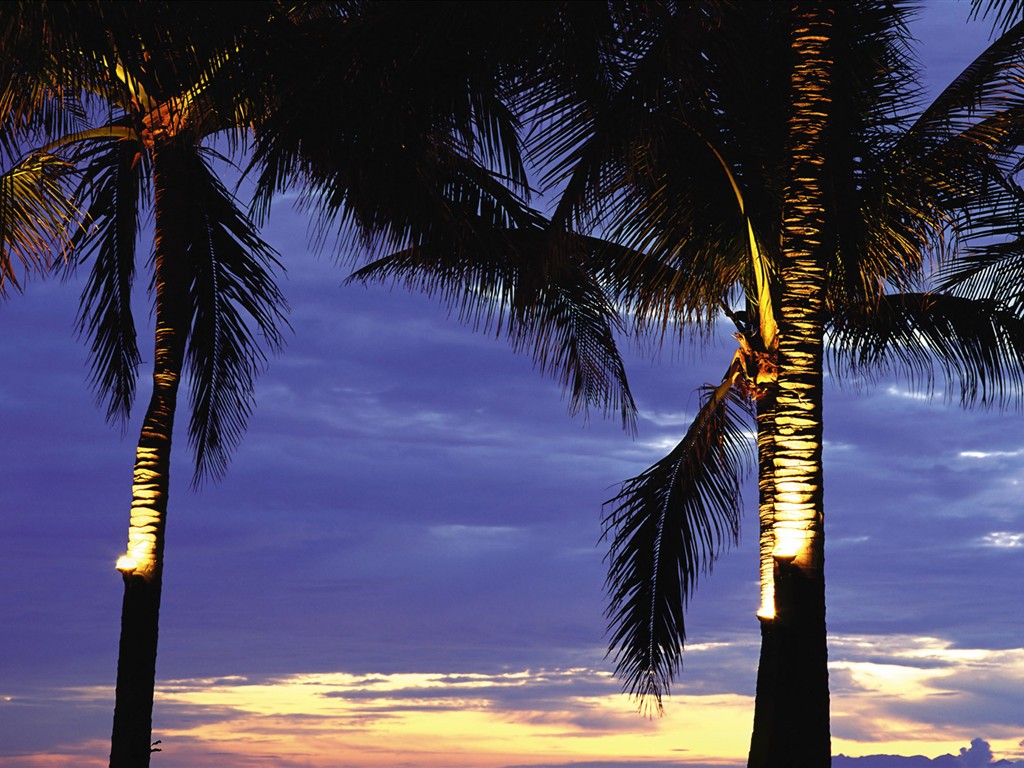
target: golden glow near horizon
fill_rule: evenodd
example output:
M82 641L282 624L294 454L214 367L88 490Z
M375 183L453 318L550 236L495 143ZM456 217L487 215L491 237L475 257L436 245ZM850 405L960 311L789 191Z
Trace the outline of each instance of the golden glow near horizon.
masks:
M182 681L161 686L158 696L165 706L176 704L223 715L198 718L196 726L175 732L160 731L166 743L185 739L198 741L211 753L233 752L231 764L239 768L265 764L268 759L276 766L437 766L461 765L488 768L517 764L605 760L644 761L681 752L705 762L743 759L746 748L739 748L734 734L748 730L753 700L734 694L673 697L665 719L642 718L609 673L580 669L486 675L407 674L354 676L345 674L298 675L268 683ZM571 694L577 685L584 695Z
M335 768L341 764L353 768L495 768L597 761L611 763L686 762L740 766L745 763L753 716L753 698L720 691L706 695L688 695L685 679L666 702L665 718L643 719L609 673L585 668L482 674L298 674L264 681L235 677L159 682L154 735L177 764L198 768L265 768ZM1024 760L1020 728L1007 723L961 726L979 695L979 682L992 682L994 701L1001 686L1024 687L1024 648L1003 650L959 648L936 638L912 636L840 636L830 638L833 754L955 755L975 737L986 739L997 759ZM78 744L60 743L37 755L0 756L0 768L103 768L110 743L95 738ZM700 668L736 662L736 646L726 643L688 645L690 674L700 675ZM63 691L60 697L77 707L107 704L112 694L108 686ZM756 674L756 653L747 647L751 674ZM927 720L929 708L947 708Z
M843 684L844 694L832 696L833 753L854 756L877 754L928 755L955 754L972 739L980 736L991 745L995 759L1024 760L1020 726L1007 722L981 726L969 724L971 708L978 706L979 693L988 685L994 689L988 696L995 698L1001 686L1016 688L1024 684L1024 648L1002 649L954 648L949 641L928 637L911 636L850 637L830 638L830 656L875 655L879 660L830 662L830 678ZM849 733L871 734L861 741L843 736ZM932 714L932 723L919 718Z

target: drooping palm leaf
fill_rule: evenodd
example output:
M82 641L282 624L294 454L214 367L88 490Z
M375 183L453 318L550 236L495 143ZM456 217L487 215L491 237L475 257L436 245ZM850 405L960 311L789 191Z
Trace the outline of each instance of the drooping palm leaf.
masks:
M130 140L104 140L86 143L75 149L74 159L84 168L78 192L87 205L84 226L75 236L73 256L68 263L68 273L91 260L91 268L80 299L76 331L90 340L91 381L98 400L106 403L106 419L126 422L134 400L140 356L131 304L140 222L148 204L145 192L145 163L140 161L139 144Z
M988 17L989 13L993 14L993 26L995 30L1006 30L1019 20L1024 12L1024 2L1020 0L971 0L971 19L979 16L984 19Z
M907 133L909 139L920 133L929 133L942 126L948 131L959 133L965 125L969 125L1020 103L1022 95L1015 85L1015 73L1021 57L1020 44L1024 29L1024 24L1016 23L994 41L960 73L922 113Z
M1017 24L991 45L958 76L893 143L864 183L875 195L869 221L875 224L865 245L875 255L860 269L873 271L900 290L915 290L911 283L929 249L942 260L952 255L962 258L965 246L1015 234L1024 211L1024 195L1013 179L1024 134L1024 90L1020 89L1019 72L1024 59L1024 24ZM900 270L886 273L876 267L888 261Z
M1024 302L1024 238L1017 237L1003 242L981 245L971 249L962 257L944 266L936 275L938 290L976 299L996 300L1019 308Z
M605 504L612 508L604 521L604 537L609 540L607 589L610 601L607 613L610 634L609 653L616 657L616 671L626 691L638 700L642 708L654 705L660 712L662 699L681 666L685 631L684 612L702 574L708 572L719 555L738 539L741 508L740 483L753 457L749 434L744 430L742 413L748 409L746 397L731 386L732 368L722 386L704 388L702 406L684 438L671 453L641 474L623 484L619 493Z
M904 375L926 392L932 392L938 380L949 387L958 389L961 405L1024 405L1024 320L1013 306L995 299L971 298L940 293L889 295L872 307L852 305L833 317L830 324L833 365L870 375L888 372Z
M515 350L530 352L540 372L554 376L568 392L572 412L586 411L591 406L620 415L627 430L635 429L635 406L614 334L624 329L612 301L583 262L593 242L578 241L573 251L543 230L541 218L532 215L531 224L519 230L493 226L493 221L466 215L460 221L474 225L470 236L460 231L447 237L440 232L433 240L377 260L352 273L349 282L396 282L441 299L457 313L459 319L479 330L507 335Z
M196 151L187 157L189 166L177 170L175 180L186 185L192 210L181 211L192 277L189 298L192 317L186 364L191 375L189 441L195 455L194 485L209 477L219 479L226 471L230 454L240 440L252 409L255 380L265 362L265 350L280 350L287 306L271 274L281 266L272 248L261 239L254 224L242 213L235 199Z
M608 413L617 412L627 430L635 431L635 406L615 339L615 331L622 331L622 324L611 302L599 285L586 279L582 270L570 269L554 276L544 286L532 286L533 292L525 291L516 297L511 314L510 330L515 348L529 350L541 372L554 375L570 393L571 411L578 412L593 404Z

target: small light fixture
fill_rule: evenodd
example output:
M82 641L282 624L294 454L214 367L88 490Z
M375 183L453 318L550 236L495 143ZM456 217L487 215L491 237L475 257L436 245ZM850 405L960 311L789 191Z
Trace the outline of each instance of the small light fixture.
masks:
M119 557L115 566L118 571L125 575L132 575L137 569L137 561L129 555L126 554Z

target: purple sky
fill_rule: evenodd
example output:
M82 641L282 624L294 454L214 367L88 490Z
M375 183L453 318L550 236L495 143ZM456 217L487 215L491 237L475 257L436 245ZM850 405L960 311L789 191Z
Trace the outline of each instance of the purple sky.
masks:
M192 493L185 433L179 429L169 514L154 737L166 742L154 766L500 766L742 763L747 748L758 645L755 493L749 483L743 540L704 583L687 617L692 646L664 720L643 721L618 691L604 652L600 508L616 483L641 471L678 441L696 407L695 387L720 378L732 353L727 341L703 353L669 347L656 364L631 356L629 369L640 412L639 435L634 441L611 420L571 418L558 388L500 340L468 331L431 300L397 290L340 286L347 271L307 250L306 221L281 200L266 233L289 271L282 284L293 310L289 346L259 381L257 410L225 481ZM914 396L897 380L863 390L829 388L826 403L827 572L834 752L957 755L951 766L988 765L985 739L995 757L1024 762L1024 513L1024 415L963 411ZM105 424L86 384L86 349L71 333L81 283L35 282L0 307L0 767L106 765L122 584L113 564L125 544L133 452L142 406L124 437ZM932 2L916 26L932 84L946 80L984 46L989 24L964 25L968 4ZM483 743L481 732L510 728L505 746ZM360 748L360 734L376 745L377 757ZM314 706L296 693L317 690ZM146 369L139 402L149 396Z

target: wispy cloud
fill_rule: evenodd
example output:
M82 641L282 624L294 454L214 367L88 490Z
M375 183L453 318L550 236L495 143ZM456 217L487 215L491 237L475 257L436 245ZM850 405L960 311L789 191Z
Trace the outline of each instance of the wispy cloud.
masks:
M980 538L979 542L982 546L993 547L999 549L1013 549L1024 548L1024 533L1018 532L997 531L986 534Z

